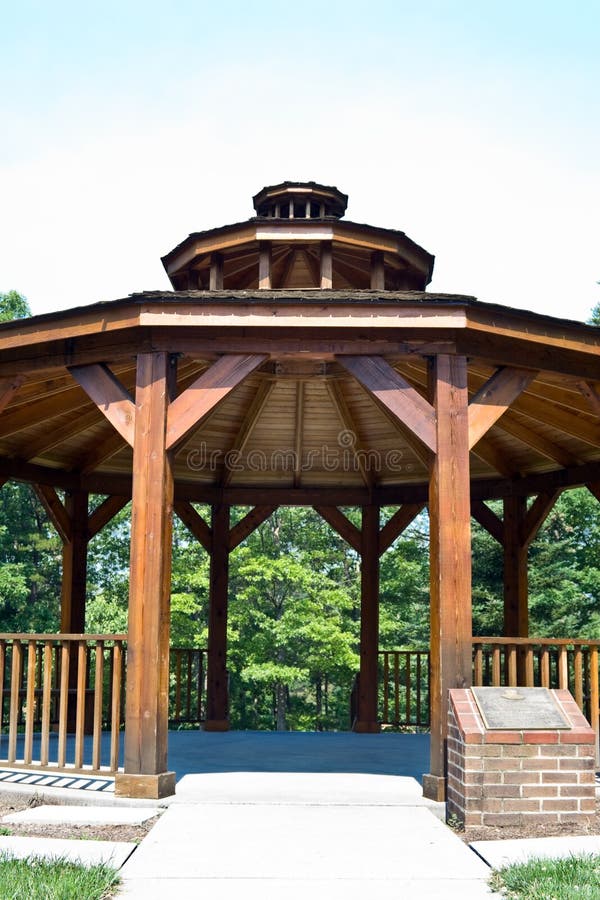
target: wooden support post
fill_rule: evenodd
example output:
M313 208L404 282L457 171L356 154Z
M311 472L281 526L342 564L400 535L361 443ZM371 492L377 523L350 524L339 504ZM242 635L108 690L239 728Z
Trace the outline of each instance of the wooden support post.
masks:
M332 289L333 283L332 243L329 241L323 241L320 246L320 289Z
M271 289L272 285L271 278L271 262L272 252L271 243L267 241L261 241L259 244L259 270L258 285L259 289Z
M63 542L62 557L61 618L61 633L74 634L82 634L85 630L85 614L88 536L88 493L84 491L72 491L65 495L65 508L71 523L69 540Z
M504 558L504 635L512 637L528 637L528 577L527 564L528 548L523 536L523 527L527 509L525 497L509 497L504 499L503 534Z
M378 720L378 654L379 630L379 506L369 505L362 508L361 551L361 618L360 641L360 664L357 719L353 724L353 731L367 733L379 732L380 728Z
M444 355L436 356L431 368L431 391L436 413L436 452L431 465L429 496L430 536L431 626L431 743L430 773L423 778L423 792L426 797L437 800L445 800L445 748L447 731L448 693L450 688L470 686L472 677L471 648L472 623L471 608L470 480L469 475L467 368L465 357Z
M370 271L370 288L373 290L385 290L385 278L384 255L383 251L378 250L371 252Z
M207 708L205 726L205 731L226 731L229 727L228 710L227 637L229 546L230 537L229 530L230 513L228 505L216 504L212 508L212 545L210 565L207 682Z
M115 791L117 795L156 798L175 793L175 773L167 771L168 702L169 696L169 633L173 480L170 456L166 449L166 429L169 400L173 393L175 370L167 352L139 353L137 360L133 470L129 616L128 636L125 747L125 772L116 776Z

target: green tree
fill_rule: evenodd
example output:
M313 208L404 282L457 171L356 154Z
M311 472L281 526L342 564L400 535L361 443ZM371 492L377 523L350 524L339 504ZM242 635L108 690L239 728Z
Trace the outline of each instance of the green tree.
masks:
M25 318L31 315L31 311L28 303L25 297L14 290L4 293L0 292L0 322L11 321L11 320Z

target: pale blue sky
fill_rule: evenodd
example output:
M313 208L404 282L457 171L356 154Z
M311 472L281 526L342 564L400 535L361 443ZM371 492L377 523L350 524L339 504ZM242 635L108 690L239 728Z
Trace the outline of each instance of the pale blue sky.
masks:
M0 290L19 289L38 312L124 296L135 290L169 287L159 258L190 232L251 216L251 196L264 185L286 179L310 179L335 184L350 196L348 218L401 229L437 256L432 290L475 294L478 298L584 320L600 297L599 213L600 209L600 2L451 1L298 3L240 2L39 2L0 3L1 106L4 126L0 149Z

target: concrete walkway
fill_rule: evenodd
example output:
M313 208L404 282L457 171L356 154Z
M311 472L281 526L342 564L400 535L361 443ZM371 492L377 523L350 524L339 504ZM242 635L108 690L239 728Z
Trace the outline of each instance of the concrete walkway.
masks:
M0 780L0 791L19 791L51 803L90 804L113 816L115 807L167 806L159 822L124 864L122 896L150 899L176 893L178 900L207 896L214 900L267 900L282 897L286 900L364 900L365 893L384 890L390 898L478 900L495 896L485 886L491 869L439 820L444 806L423 801L419 781L428 767L429 735L384 734L380 735L232 732L220 735L188 730L169 734L169 764L178 773L177 795L158 803L113 798L112 784L98 785L74 775L68 788L62 779L46 774L6 772Z

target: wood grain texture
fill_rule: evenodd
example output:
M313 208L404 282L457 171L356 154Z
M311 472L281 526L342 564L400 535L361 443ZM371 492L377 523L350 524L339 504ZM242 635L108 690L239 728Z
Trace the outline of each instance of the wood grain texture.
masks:
M88 524L88 536L90 540L100 532L127 504L130 498L127 496L108 496L93 512L89 517Z
M527 547L522 538L527 507L525 497L509 497L504 499L503 530L503 542L504 622L503 631L506 636L515 637L527 637L529 632L528 619L528 582Z
M313 509L330 525L332 529L358 553L362 553L363 545L363 540L361 532L347 517L341 510L334 506L315 505Z
M125 745L125 772L133 774L157 774L166 771L168 720L170 594L173 483L170 457L165 448L165 436L169 399L173 391L173 370L167 353L143 353L138 356L137 371L132 511Z
M538 372L506 367L498 370L480 389L472 398L469 404L469 448L471 449L507 410L515 399L519 396L536 377Z
M129 445L133 447L134 433L135 406L129 393L108 367L102 364L85 366L74 366L69 368L70 373Z
M362 508L361 549L361 613L360 636L360 660L357 719L353 724L353 731L377 733L380 729L378 721L378 660L379 638L379 540L380 510L378 506L369 505Z
M504 540L504 527L503 522L490 508L486 503L480 500L471 499L471 515L496 541L502 545Z
M189 501L180 500L174 501L174 511L178 517L204 548L207 552L211 553L212 543L212 532L210 527L195 509Z
M222 504L215 504L212 508L211 528L213 537L210 564L207 679L206 720L205 726L210 730L224 730L229 716L229 707L227 665L227 638L228 596L230 520L230 508Z
M193 428L198 426L204 417L253 371L265 361L266 355L248 355L232 354L220 358L189 387L171 403L168 414L166 445L167 449L173 448Z
M48 485L38 484L33 487L52 524L56 530L63 544L70 541L72 533L72 524L69 514L56 492L54 488Z
M277 510L277 506L266 506L257 506L251 510L238 522L231 529L229 535L229 550L232 551L240 544Z
M338 356L338 362L345 368L401 422L408 427L433 453L436 449L436 432L435 409L412 386L381 357L370 357Z
M425 503L418 503L416 504L405 504L397 510L380 531L379 540L379 552L381 556L406 529L414 520L419 513L425 508Z
M430 529L431 653L431 750L430 775L443 778L445 767L444 743L447 731L447 714L448 692L450 688L470 686L472 674L471 643L472 626L471 613L471 557L467 369L466 358L440 355L431 362L430 387L436 413L437 451L431 465L429 507Z

